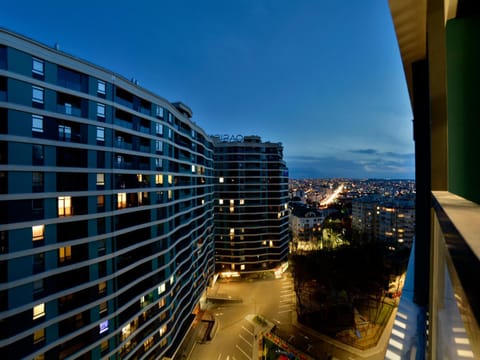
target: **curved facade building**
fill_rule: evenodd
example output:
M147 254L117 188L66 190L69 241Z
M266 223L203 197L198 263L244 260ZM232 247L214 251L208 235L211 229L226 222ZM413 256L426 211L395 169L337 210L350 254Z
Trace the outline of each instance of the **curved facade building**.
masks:
M217 271L234 275L273 270L287 260L289 248L288 213L288 171L283 158L283 146L279 143L262 142L259 136L251 136L230 138L226 137L213 137L215 150L214 160L215 188L215 259Z
M66 358L159 358L172 356L189 327L207 283L214 270L213 207L213 144L205 132L190 120L191 110L182 103L172 103L109 71L16 34L0 29L0 352L3 358L61 359Z

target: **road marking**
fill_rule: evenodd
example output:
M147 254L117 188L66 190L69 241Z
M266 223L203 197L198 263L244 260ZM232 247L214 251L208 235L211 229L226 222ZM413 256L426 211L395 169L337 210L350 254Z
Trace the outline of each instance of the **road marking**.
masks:
M224 314L225 313L215 313L215 316L220 316Z
M239 345L235 345L238 350L248 359L251 360L250 356L244 352L245 351L238 346Z
M288 307L292 305L289 303L287 304L281 304L279 305L280 309L282 307Z
M283 295L280 295L280 297L290 297L293 295L291 294L287 294Z
M252 344L247 340L240 334L239 333L239 337L246 343L251 347L252 347Z
M280 320L274 318L273 320L279 324L281 324Z
M221 352L217 358L217 360L220 360L222 355L222 354Z
M243 329L249 333L250 335L254 336L253 332L251 332L246 328L243 326L241 326L242 328Z
M291 303L291 299L283 299L278 302L282 303L286 303L285 302Z
M278 311L279 314L290 312L293 310L289 309L287 310Z

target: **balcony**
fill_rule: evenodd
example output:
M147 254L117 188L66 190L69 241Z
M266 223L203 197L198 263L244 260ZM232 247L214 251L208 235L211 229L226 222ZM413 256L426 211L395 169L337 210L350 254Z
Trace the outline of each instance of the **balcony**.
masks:
M414 352L426 352L428 358L437 359L447 358L466 359L480 358L480 288L477 283L480 276L480 205L474 203L446 191L433 191L430 282L430 305L429 314L425 315L425 311L413 302L413 264L415 260L412 255L407 273L407 279L394 324L385 359L401 359Z

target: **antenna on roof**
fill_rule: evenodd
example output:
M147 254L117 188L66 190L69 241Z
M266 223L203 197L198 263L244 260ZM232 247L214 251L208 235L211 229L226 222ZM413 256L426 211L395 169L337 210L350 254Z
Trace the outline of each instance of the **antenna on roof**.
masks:
M60 51L60 45L57 41L54 45L55 50Z

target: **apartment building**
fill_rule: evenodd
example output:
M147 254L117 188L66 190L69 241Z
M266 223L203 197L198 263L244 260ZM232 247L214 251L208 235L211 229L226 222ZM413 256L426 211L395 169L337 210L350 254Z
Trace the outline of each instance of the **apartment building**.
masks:
M289 249L288 214L288 171L283 158L283 147L280 143L262 142L259 136L245 136L228 137L219 136L213 137L214 145L215 219L215 259L217 271L234 275L274 270L286 262Z
M0 352L3 358L61 359L66 358L156 358L171 357L188 329L214 268L213 207L213 144L205 132L191 121L192 111L183 103L171 103L118 74L4 29L0 29Z
M415 230L415 196L405 195L393 198L377 195L370 195L359 198L353 199L352 204L352 228L356 237L364 241L378 241L394 249L401 247L411 247L413 241Z

